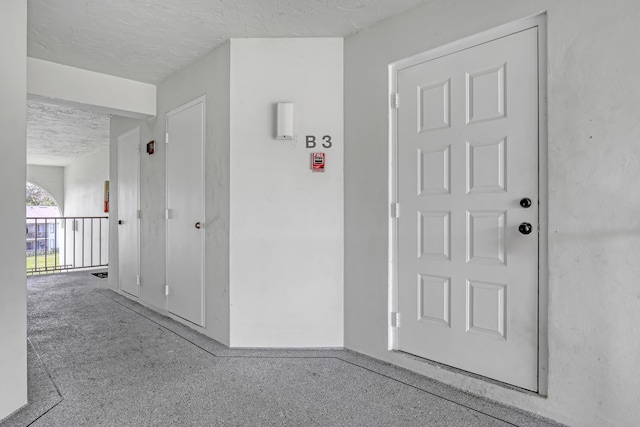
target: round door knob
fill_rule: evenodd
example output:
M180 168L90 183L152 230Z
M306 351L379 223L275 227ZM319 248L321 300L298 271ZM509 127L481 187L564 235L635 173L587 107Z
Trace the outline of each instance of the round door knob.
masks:
M198 229L202 228L201 227L201 226L200 222L196 222L195 224L195 228Z
M532 225L529 223L524 222L520 224L518 229L521 234L527 235L531 233L533 228L532 229Z
M122 220L118 220L118 224L121 225L123 224L123 221Z
M524 198L520 200L520 206L523 208L527 208L531 207L532 203L531 199L529 198Z

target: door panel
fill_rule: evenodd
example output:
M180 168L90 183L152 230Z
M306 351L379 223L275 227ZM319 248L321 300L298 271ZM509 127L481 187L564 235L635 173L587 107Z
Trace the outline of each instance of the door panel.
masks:
M118 185L117 189L118 221L118 273L119 289L134 296L139 298L139 285L137 280L139 273L139 222L137 213L139 208L139 159L140 131L137 129L122 135L118 139Z
M204 272L203 274L204 214L203 210L204 178L203 161L204 157L205 101L200 100L168 114L167 119L168 142L167 147L167 205L169 218L167 222L167 282L169 289L167 300L169 312L200 326L204 325L203 312Z
M401 70L396 74L400 104L397 113L398 199L402 214L398 221L398 308L402 319L398 332L397 349L531 390L537 390L538 292L538 203L525 210L518 204L522 197L538 201L538 116L537 29L533 28ZM518 228L524 222L532 224L533 232L523 235Z

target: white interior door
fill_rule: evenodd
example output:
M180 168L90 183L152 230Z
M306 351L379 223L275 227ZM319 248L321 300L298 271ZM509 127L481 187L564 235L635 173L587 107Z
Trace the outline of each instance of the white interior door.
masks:
M538 81L537 28L532 28L401 70L397 74L399 105L397 113L397 190L400 213L398 221L398 305L400 323L397 333L397 348L406 352L531 390L537 390L538 354Z
M201 98L167 114L167 253L167 284L168 288L167 305L169 312L198 325L204 326L204 274L203 270L204 242L204 146L205 124L205 99Z
M139 205L139 164L140 130L137 128L118 137L118 183L117 192L118 246L118 274L119 290L139 298L139 221L138 217Z

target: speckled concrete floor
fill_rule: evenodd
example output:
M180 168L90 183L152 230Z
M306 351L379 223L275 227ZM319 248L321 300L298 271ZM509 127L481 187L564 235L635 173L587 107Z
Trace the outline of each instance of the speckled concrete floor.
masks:
M167 425L238 426L543 426L557 425L529 414L472 396L424 377L349 351L337 350L232 350L170 319L152 311L106 288L106 281L85 272L28 278L29 405L3 421L0 426L138 426Z

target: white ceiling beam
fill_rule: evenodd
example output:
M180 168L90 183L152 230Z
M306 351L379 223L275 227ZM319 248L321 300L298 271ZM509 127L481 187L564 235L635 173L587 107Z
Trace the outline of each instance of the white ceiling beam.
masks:
M27 62L27 91L30 96L47 98L75 105L81 105L87 109L99 112L140 119L150 118L156 115L156 86L151 84L136 81L28 57Z

